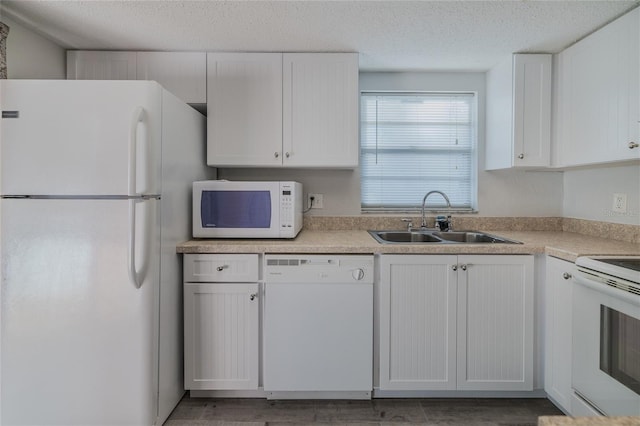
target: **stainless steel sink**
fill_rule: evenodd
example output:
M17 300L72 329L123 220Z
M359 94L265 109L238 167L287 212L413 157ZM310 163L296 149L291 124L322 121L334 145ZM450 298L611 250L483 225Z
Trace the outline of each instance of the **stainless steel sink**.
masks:
M448 232L434 232L433 235L443 240L461 243L489 243L512 244L521 244L520 242L497 236L476 231L450 231Z
M431 233L400 231L369 231L374 238L383 243L439 243L443 241L439 238L436 237Z
M472 230L443 232L428 230L402 231L382 231L370 230L369 232L379 243L386 244L398 244L402 243L421 244L493 244L522 244L521 242L494 235Z

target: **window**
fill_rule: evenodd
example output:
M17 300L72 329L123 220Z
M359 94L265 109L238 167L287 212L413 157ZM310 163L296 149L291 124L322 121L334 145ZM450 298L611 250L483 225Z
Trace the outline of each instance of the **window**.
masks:
M475 115L475 98L473 93L384 93L362 92L361 97L361 144L360 151L361 189L361 203L363 211L413 211L421 206L422 199L428 191L439 190L447 194L454 210L472 210L476 192L475 167L476 124ZM428 200L429 208L446 206L444 199L437 194Z

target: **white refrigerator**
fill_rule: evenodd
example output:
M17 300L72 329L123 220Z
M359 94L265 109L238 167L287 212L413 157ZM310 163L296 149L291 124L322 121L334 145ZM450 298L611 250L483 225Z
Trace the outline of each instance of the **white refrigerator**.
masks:
M1 121L0 126L0 239L1 270L0 309L0 425L161 425L183 395L181 260L175 249L177 243L191 238L191 181L214 178L215 170L205 166L205 117L154 82L122 81L6 80L0 82Z

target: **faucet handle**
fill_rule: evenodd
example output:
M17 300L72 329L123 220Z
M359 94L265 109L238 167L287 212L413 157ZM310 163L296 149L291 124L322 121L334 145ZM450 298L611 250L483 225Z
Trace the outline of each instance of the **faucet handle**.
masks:
M402 218L401 221L407 223L407 231L411 231L413 227L412 219L408 218Z
M447 231L451 230L451 215L446 216L440 215L436 217L436 228L437 228L441 231Z

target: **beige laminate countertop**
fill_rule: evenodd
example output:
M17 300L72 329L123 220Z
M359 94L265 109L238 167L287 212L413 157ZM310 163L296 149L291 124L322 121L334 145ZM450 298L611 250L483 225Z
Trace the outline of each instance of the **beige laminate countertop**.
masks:
M623 241L593 237L571 232L527 231L489 231L488 233L523 242L522 244L380 244L365 230L338 231L324 231L302 230L296 238L291 240L221 239L195 239L177 245L177 253L329 253L352 254L497 254L540 254L544 253L573 262L579 255L640 255L640 245Z
M640 417L575 417L553 416L544 416L538 418L538 426L632 426L636 426L640 425Z

